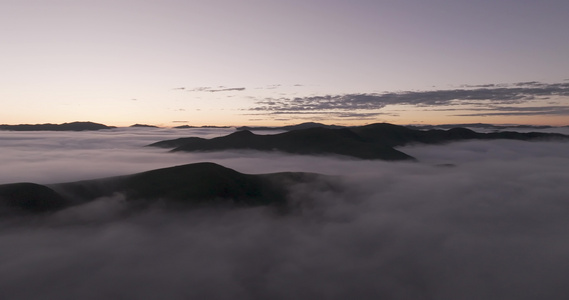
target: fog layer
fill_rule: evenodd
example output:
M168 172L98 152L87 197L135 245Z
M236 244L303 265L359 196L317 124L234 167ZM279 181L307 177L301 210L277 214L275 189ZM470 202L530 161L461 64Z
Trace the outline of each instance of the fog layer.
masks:
M244 173L265 173L283 171L309 171L338 176L335 190L316 183L292 186L290 198L299 208L286 216L266 207L232 209L214 208L175 212L162 210L159 206L139 212L130 211L122 196L118 194L47 216L0 220L0 293L3 299L102 299L315 299L559 299L569 295L566 279L569 275L569 184L569 144L556 142L478 141L435 146L404 147L404 151L419 159L419 163L395 163L357 160L338 157L314 157L252 152L187 153L177 154L140 147L154 138L177 137L168 130L137 129L92 134L2 134L1 160L11 168L1 173L1 183L20 181L49 183L131 173L164 166L201 161L212 161ZM211 135L221 131L206 131Z

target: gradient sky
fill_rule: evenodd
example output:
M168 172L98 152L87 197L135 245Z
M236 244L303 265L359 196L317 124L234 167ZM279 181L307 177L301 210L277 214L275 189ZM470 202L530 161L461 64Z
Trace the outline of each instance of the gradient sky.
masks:
M475 1L458 0L338 1L285 0L280 1L100 0L0 0L0 32L3 40L0 49L0 124L91 121L120 126L143 123L165 126L188 125L281 125L309 121L342 124L360 124L385 121L399 124L422 123L468 123L473 122L569 125L569 2L565 0L527 1L523 0Z

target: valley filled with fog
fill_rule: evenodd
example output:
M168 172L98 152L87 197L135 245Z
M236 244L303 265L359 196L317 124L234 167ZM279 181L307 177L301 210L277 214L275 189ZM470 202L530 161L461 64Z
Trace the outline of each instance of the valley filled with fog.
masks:
M504 140L465 141L441 145L409 145L398 149L417 158L418 162L392 162L358 159L332 155L322 156L294 155L275 152L237 151L182 153L144 146L157 141L192 136L212 138L230 133L235 129L194 129L119 128L92 132L22 132L0 131L0 184L23 182L50 184L130 174L171 166L201 162L213 162L245 174L260 174L290 171L319 173L332 176L334 184L315 182L291 186L289 196L296 209L287 214L279 214L269 207L230 208L216 207L191 210L167 211L157 207L130 213L123 196L118 194L48 215L0 219L0 299L32 299L37 294L46 299L159 299L527 299L554 299L569 294L566 278L569 274L569 142L535 142ZM569 134L568 128L551 128L551 132Z

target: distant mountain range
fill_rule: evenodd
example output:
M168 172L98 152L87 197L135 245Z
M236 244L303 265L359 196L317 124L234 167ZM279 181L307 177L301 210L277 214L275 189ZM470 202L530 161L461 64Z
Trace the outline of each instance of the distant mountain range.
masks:
M149 145L155 147L170 148L174 151L215 151L235 149L246 149L264 151L280 151L289 153L314 155L323 154L333 154L349 156L364 159L397 160L411 160L415 158L393 148L413 143L436 144L457 141L477 139L484 140L497 139L530 140L569 139L566 135L550 133L522 133L505 131L489 133L479 133L463 128L421 130L413 129L402 126L385 123L377 123L364 126L335 129L331 128L315 127L304 129L299 129L272 135L257 135L247 130L236 132L226 136L209 139L194 137L182 138L157 142Z
M312 181L325 176L311 173L294 173L290 172L254 175L244 174L228 168L212 163L197 163L154 170L131 175L67 183L44 185L32 183L17 183L0 185L0 213L40 213L51 212L86 203L98 198L120 193L124 195L128 203L136 207L141 207L163 200L163 205L177 208L207 205L227 205L242 206L275 205L285 209L287 202L288 188L291 184Z
M492 129L496 130L517 129L544 129L553 128L553 126L543 125L497 125L482 123L467 123L463 124L453 124L431 125L407 125L406 127L413 129L420 129L424 130L433 129L448 129L460 127L463 128L469 128Z
M89 122L70 122L72 123L54 124L49 123L43 124L30 124L8 125L4 124L0 126L0 130L21 131L88 131L117 128L115 127L97 123Z
M450 129L459 127L462 128L468 128L491 129L496 130L519 129L543 129L554 128L554 126L542 125L497 125L482 123L465 123L463 124L452 124L430 125L403 125L406 127L412 129L428 130L431 129ZM265 130L282 130L286 131L318 127L334 129L345 128L350 128L350 126L329 125L313 122L306 122L302 124L272 127L251 127L245 126L236 128L236 130L264 131ZM565 127L569 127L569 126L562 126Z
M229 126L214 126L210 125L198 126L185 125L181 125L181 126L172 127L175 128L179 129L194 128L232 128Z
M265 151L270 151L274 150L298 154L336 154L350 156L365 159L399 160L412 159L412 157L382 143L369 142L349 129L307 128L309 129L294 130L279 134L271 135L257 135L249 131L239 131L223 137L208 139L194 137L163 141L148 145L158 147L175 148L171 151L212 151L234 149L247 149Z
M118 128L114 126L108 126L103 124L91 122L69 122L71 123L54 124L50 123L40 124L19 124L15 125L1 124L0 130L21 131L84 131ZM542 126L532 125L497 125L481 123L472 123L468 124L453 124L431 125L406 125L405 127L412 129L426 130L431 129L450 129L459 127L462 128L474 128L500 130L513 129L544 129L553 128L553 126L541 125ZM346 128L354 128L354 127L335 125L329 125L313 122L306 122L301 124L272 127L250 127L248 126L236 127L237 131L249 130L250 131L261 131L276 130L289 131L302 129L317 128L337 129ZM231 128L231 126L216 126L208 125L200 126L183 125L172 127L178 129L205 128ZM160 128L159 126L144 124L135 124L128 127L137 128Z
M328 125L320 123L312 122L307 122L299 124L276 127L251 127L245 126L241 127L237 127L236 130L240 131L245 130L251 130L249 131L258 130L283 130L288 131L293 130L313 128L318 127L322 128L337 129L344 128L347 126L332 125Z
M134 124L128 127L137 128L160 128L157 126L145 124Z

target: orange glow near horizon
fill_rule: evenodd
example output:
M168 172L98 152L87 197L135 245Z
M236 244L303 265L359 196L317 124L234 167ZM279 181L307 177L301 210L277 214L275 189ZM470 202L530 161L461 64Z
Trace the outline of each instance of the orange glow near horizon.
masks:
M315 122L329 125L352 126L358 126L375 123L389 123L399 125L431 125L484 123L496 125L521 125L568 126L569 122L565 116L518 116L456 117L424 116L417 118L415 112L409 116L382 116L375 119L350 120L334 119L326 119L316 118L312 119L302 118L291 118L287 120L274 120L268 119L250 120L236 116L232 118L226 116L225 118L209 118L205 117L188 120L179 119L179 120L166 121L150 118L129 118L128 120L120 121L110 118L79 118L69 119L64 117L56 118L48 116L41 118L31 120L12 120L4 118L1 124L13 125L20 124L43 124L48 123L57 124L75 122L77 121L101 123L109 126L126 127L136 124L143 124L161 127L173 127L185 125L198 127L201 126L272 126L274 127L292 125L308 122Z
M247 101L238 99L229 106L222 106L223 102L216 98L196 99L189 105L176 104L176 99L167 103L156 101L131 100L114 102L110 101L102 102L98 101L78 103L63 103L54 108L46 102L31 106L24 101L5 106L6 110L0 111L0 124L37 124L52 123L57 124L78 121L89 121L119 127L126 127L136 124L144 124L162 127L172 127L184 125L193 126L282 126L310 122L348 126L356 126L384 122L400 125L427 124L431 125L446 124L463 124L474 123L563 126L569 125L569 119L563 115L504 115L468 116L468 114L477 112L476 107L449 106L431 107L421 107L409 105L389 105L380 109L358 112L377 113L376 117L360 118L353 117L343 118L336 115L339 111L332 111L325 113L316 112L309 114L289 114L271 115L270 111L252 112L247 109ZM559 103L568 100L562 98Z

